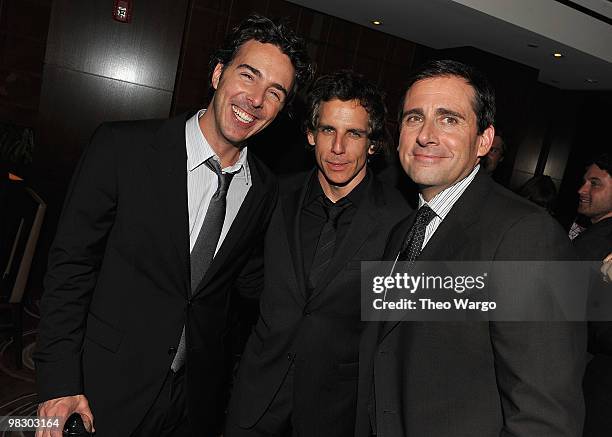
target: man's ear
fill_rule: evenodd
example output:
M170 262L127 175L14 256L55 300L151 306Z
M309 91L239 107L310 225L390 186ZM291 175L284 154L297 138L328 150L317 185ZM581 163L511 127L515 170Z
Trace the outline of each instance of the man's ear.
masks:
M309 130L307 132L307 139L309 143L311 146L315 146L315 140L314 133Z
M491 125L485 129L482 134L479 135L478 140L478 147L477 156L480 157L485 156L489 151L492 145L493 140L495 135L495 128Z
M374 144L370 144L367 150L367 154L370 155L374 155L376 151L376 146Z
M217 89L220 79L224 69L224 64L218 63L217 64L214 69L213 72L211 80L212 85L215 90Z

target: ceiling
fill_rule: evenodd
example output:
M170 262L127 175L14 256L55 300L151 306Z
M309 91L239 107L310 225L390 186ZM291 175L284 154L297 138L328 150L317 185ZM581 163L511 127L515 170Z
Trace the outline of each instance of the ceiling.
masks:
M289 0L294 3L424 45L437 49L471 46L535 68L539 71L539 81L561 89L578 90L612 90L612 0L579 0L567 1L545 0L326 0ZM371 20L380 20L384 24L374 27ZM552 53L562 53L563 57L555 58Z

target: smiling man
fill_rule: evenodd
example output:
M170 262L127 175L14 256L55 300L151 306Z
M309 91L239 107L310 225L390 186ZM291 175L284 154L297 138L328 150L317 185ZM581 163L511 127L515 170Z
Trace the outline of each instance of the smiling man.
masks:
M81 414L88 428L95 427L97 436L217 436L221 430L226 369L224 344L231 289L242 284L241 271L259 244L277 197L277 184L268 169L247 150L246 141L269 125L313 74L303 41L285 26L260 16L251 16L235 28L212 59L211 84L215 91L209 106L191 117L105 124L96 131L75 172L49 259L36 360L40 403L38 415L68 417L73 411Z
M497 437L502 436L580 436L584 411L580 384L584 363L585 337L584 326L579 324L494 322L427 322L390 321L379 324L364 349L369 358L361 369L360 392L367 394L359 405L358 417L366 419L357 427L357 435L386 437L413 436ZM471 67L457 61L433 61L416 72L411 79L401 107L399 157L406 174L419 186L419 210L394 228L383 259L402 261L480 261L573 259L571 247L560 226L543 210L496 184L480 169L479 160L488 152L494 137L495 100L493 91L485 78ZM503 283L497 293L516 293L512 283ZM524 284L538 283L527 279Z
M611 287L609 282L603 282L599 271L597 270L591 279L589 310L596 317L588 325L589 340L588 349L593 356L586 369L583 384L585 394L586 412L584 435L586 437L611 434L612 430L612 418L609 413L612 407L610 395L612 391L612 322L601 320L610 320L611 294ZM579 198L578 212L588 217L592 224L572 241L582 260L601 261L612 251L612 161L609 152L599 156L587 167L582 184L578 191Z
M354 433L360 335L363 326L360 320L360 261L380 259L391 227L411 211L397 190L384 186L368 169L367 160L385 147L385 108L381 92L362 77L352 72L344 71L319 78L308 96L307 138L314 151L317 167L307 174L298 175L281 183L281 194L265 238L264 252L265 282L260 305L260 317L244 351L230 405L225 437L272 436L345 437Z
M612 177L611 173L612 169L610 154L603 154L590 164L587 169L583 179L583 183L578 191L579 199L578 208L578 212L588 217L593 225L603 222L607 223L609 228L612 217ZM608 252L609 248L607 248L602 253L604 257ZM581 240L580 236L573 241L577 242Z

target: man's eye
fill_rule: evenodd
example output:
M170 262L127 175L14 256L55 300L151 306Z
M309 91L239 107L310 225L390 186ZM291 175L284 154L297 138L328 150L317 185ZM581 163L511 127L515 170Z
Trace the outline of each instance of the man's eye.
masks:
M335 131L332 128L328 127L323 127L325 128L321 128L321 132L328 134L332 133Z
M362 134L359 132L354 131L350 131L349 134L350 137L355 139L359 139L362 138Z
M241 76L249 80L253 80L253 76L251 74L244 72L240 74L242 75Z
M421 121L421 117L417 115L410 115L406 117L406 122L409 123L416 123Z
M458 123L458 122L457 118L451 116L447 116L443 118L443 122L447 124L454 124Z
M280 102L282 101L282 98L279 92L275 90L270 90L269 93L270 96L277 101Z

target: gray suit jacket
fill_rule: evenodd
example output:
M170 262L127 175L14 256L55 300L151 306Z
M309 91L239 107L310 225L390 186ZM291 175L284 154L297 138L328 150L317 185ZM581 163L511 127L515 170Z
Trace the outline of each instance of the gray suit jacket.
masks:
M463 322L402 322L380 322L364 334L368 352L362 355L357 433L359 437L369 435L371 422L379 437L420 436L488 437L507 436L581 436L584 412L581 385L585 352L585 326L579 323ZM573 259L574 255L569 242L559 225L543 210L496 184L481 171L448 214L422 252L419 260L437 260L460 261ZM384 259L395 259L403 239L414 220L414 214L394 229Z

